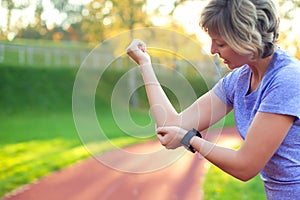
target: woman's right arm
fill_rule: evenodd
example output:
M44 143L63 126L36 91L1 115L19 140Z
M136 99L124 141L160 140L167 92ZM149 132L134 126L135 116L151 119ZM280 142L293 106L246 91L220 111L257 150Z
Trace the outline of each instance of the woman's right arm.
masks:
M139 65L143 78L149 103L150 104L151 112L156 122L157 127L168 126L177 126L183 128L187 130L195 128L201 131L207 128L225 116L231 109L218 98L214 93L210 91L198 99L190 106L184 110L180 114L176 111L163 90L156 76L152 66L150 57L146 50L146 45L140 40L135 40L128 46L127 51L128 55Z

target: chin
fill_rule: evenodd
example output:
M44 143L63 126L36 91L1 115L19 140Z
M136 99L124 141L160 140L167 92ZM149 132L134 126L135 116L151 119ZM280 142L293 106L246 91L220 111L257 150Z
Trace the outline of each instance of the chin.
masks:
M245 65L240 65L236 66L238 65L227 64L227 67L231 70L239 68L243 66Z
M226 64L227 68L229 68L231 70L235 69L236 67L232 65L228 64Z

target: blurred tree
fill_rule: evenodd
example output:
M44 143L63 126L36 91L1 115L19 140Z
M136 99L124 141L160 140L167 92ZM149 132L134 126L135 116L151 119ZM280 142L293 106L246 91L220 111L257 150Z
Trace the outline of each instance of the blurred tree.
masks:
M299 39L300 35L300 30L296 24L295 24L300 11L300 0L292 0L288 1L284 0L277 0L278 6L279 4L279 9L281 20L281 29L279 41L280 46L285 49L290 51L293 54L299 59L300 59L300 43Z
M122 1L116 0L94 0L84 8L82 12L83 17L82 24L82 31L84 31L84 39L89 42L98 43L104 40L108 36L123 30L131 30L138 27L146 27L151 25L149 18L145 10L146 0L126 0Z
M72 4L65 0L50 0L54 6L59 12L65 14L65 17L63 21L60 25L61 26L65 29L69 28L72 24L75 24L81 22L82 18L82 10L84 6L84 5L80 3Z
M80 36L80 25L82 18L81 12L84 5L80 3L71 4L67 1L63 0L50 0L54 8L62 17L62 22L59 24L47 24L47 19L42 19L42 15L49 9L43 0L38 0L32 1L28 0L24 1L10 0L2 0L1 5L2 7L7 9L6 24L7 30L4 32L2 27L0 34L7 36L11 32L15 33L16 37L22 38L41 39L51 39L58 38L57 35L61 35L61 39L79 40ZM12 25L11 21L12 17L13 10L23 10L33 5L35 6L35 12L33 21L28 24L24 24L20 26L24 20L20 17L20 23ZM78 34L78 37L74 37L74 34Z
M50 0L57 11L64 16L64 17L61 24L58 24L52 25L53 27L47 29L46 34L43 30L43 26L44 28L46 23L41 20L38 20L42 23L36 25L40 28L42 28L42 35L44 35L44 38L55 40L62 40L79 41L81 37L80 24L82 19L82 15L81 12L84 5L79 3L77 4L72 4L68 2L70 1L60 0ZM36 16L41 16L42 12L40 13L38 12L42 9L37 9L36 12ZM43 0L37 0L40 2ZM41 8L45 10L47 8Z
M19 30L18 33L16 37L18 38L37 39L41 39L48 31L44 20L42 20L41 16L44 10L43 6L42 5L42 1L40 0L38 0L36 3L34 18L34 20L30 25Z
M2 7L7 9L6 22L6 26L4 29L2 26L1 34L3 34L2 37L7 38L13 38L18 31L19 30L17 29L22 27L18 27L16 24L12 24L12 16L13 10L22 10L26 8L30 5L30 2L28 1L16 2L13 0L2 0L1 3L1 5ZM3 15L2 17L4 17Z

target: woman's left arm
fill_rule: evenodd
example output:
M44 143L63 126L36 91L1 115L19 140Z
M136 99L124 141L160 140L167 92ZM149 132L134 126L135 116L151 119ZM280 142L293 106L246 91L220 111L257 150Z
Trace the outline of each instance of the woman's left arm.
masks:
M260 172L276 151L284 139L295 119L295 117L286 115L274 114L272 113L258 112L253 120L243 144L238 150L233 150L221 147L197 137L193 137L190 142L193 147L196 150L208 160L221 169L231 175L243 181L247 181L255 176Z

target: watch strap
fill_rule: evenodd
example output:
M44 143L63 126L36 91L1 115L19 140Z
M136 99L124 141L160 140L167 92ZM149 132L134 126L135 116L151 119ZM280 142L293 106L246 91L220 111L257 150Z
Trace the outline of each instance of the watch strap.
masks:
M202 138L201 134L195 129L192 129L188 131L184 136L181 141L182 146L183 145L192 152L194 153L196 152L194 148L193 148L191 144L190 146L190 141L192 137L197 136L201 138Z

